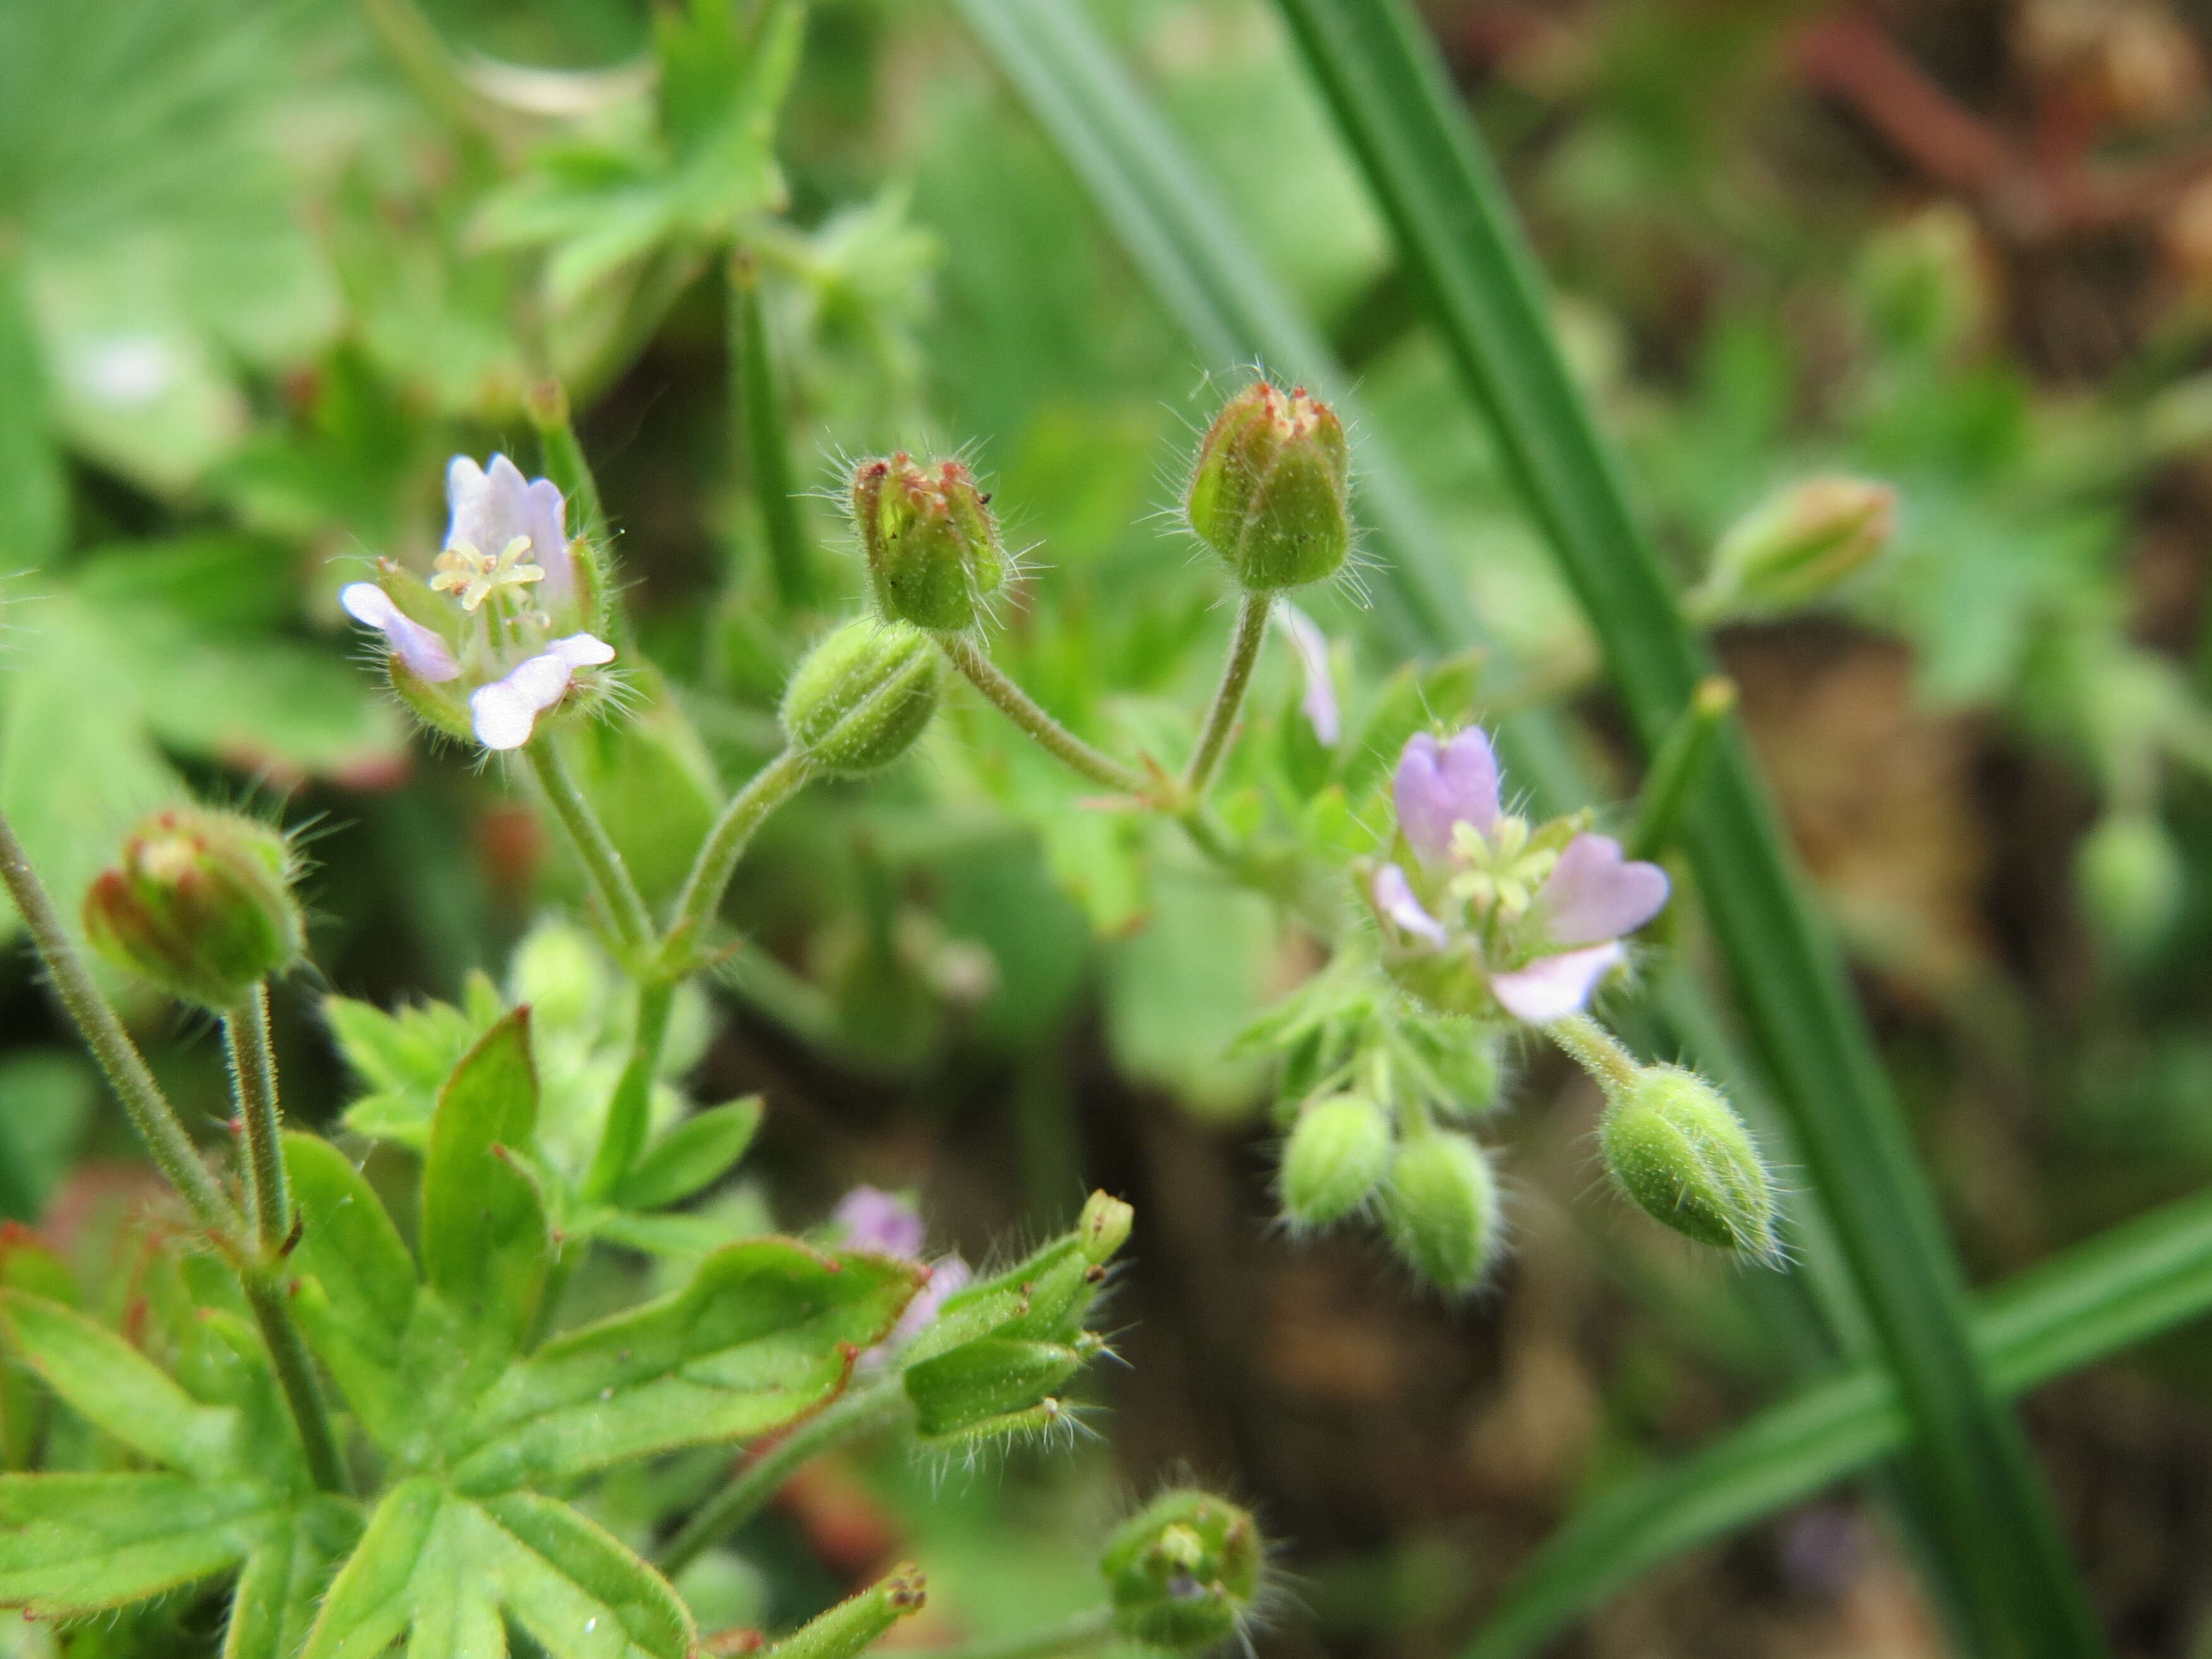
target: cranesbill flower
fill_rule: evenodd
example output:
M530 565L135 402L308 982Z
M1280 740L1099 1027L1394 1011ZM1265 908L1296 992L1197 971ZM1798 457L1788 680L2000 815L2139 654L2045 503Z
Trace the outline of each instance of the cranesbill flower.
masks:
M445 544L427 583L389 561L380 561L377 580L348 584L339 596L348 614L385 634L393 688L434 727L502 751L529 742L540 716L561 707L578 688L579 675L611 662L616 653L597 633L596 584L581 580L588 551L565 534L565 505L558 487L547 479L529 480L503 455L495 455L488 470L465 455L453 458L447 473L451 517Z
M1425 732L1409 740L1394 780L1399 837L1408 857L1377 867L1368 889L1394 969L1419 995L1459 1012L1482 1012L1493 1006L1525 1023L1544 1024L1582 1011L1599 983L1626 959L1621 939L1652 919L1668 902L1668 879L1658 866L1626 859L1617 841L1582 830L1579 816L1535 825L1503 808L1498 764L1488 737L1470 726L1442 743Z
M1295 605L1285 602L1277 611L1302 667L1304 684L1299 705L1317 740L1325 748L1334 748L1341 734L1340 715L1332 677L1328 640L1318 625Z

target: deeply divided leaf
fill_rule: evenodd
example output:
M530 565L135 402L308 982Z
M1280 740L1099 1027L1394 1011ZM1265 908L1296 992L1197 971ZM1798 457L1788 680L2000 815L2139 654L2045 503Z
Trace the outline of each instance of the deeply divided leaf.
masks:
M528 1010L524 1007L499 1020L460 1062L441 1091L430 1129L422 1186L421 1242L424 1275L430 1286L465 1318L485 1348L515 1343L528 1325L550 1262L550 1242L544 1206L519 1157L530 1147L538 1110L538 1083L530 1046Z

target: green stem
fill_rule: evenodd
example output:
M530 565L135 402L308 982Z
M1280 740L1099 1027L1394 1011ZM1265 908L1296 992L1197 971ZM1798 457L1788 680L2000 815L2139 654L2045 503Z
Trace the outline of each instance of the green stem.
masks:
M181 1122L72 943L47 893L4 816L0 816L0 884L4 882L65 1010L105 1073L154 1161L182 1196L196 1220L211 1233L228 1235L238 1222L237 1212L204 1164Z
M802 1423L746 1464L723 1491L696 1511L658 1556L657 1565L672 1577L763 1508L800 1464L835 1445L900 1419L908 1408L902 1382L896 1375L863 1389L852 1391Z
M746 471L762 520L778 599L786 611L805 608L816 599L812 548L801 518L788 447L787 416L776 374L762 299L757 258L750 249L740 248L732 255L729 270L729 346Z
M1267 628L1272 605L1272 594L1248 591L1241 600L1231 651L1197 748L1192 756L1183 780L1183 797L1193 803L1202 799L1218 769L1241 710Z
M574 428L572 406L565 387L559 380L549 379L534 386L526 398L526 410L540 441L542 465L574 511L577 532L603 547L610 538L603 501L594 476Z
M604 1200L629 1171L644 1144L649 1123L652 1087L658 1073L676 992L675 981L654 976L638 985L635 1028L630 1052L611 1101L602 1134L582 1188L582 1197L590 1201Z
M1089 1649L1109 1638L1114 1633L1112 1607L1103 1604L1085 1610L1059 1622L1007 1637L931 1650L930 1659L1049 1659L1054 1656Z
M276 1380L301 1439L311 1477L320 1492L343 1494L350 1488L325 1398L306 1345L293 1318L283 1273L258 1268L243 1274L242 1286L270 1356Z
M281 1115L270 1025L266 981L257 983L238 1007L222 1017L233 1073L234 1093L246 1152L250 1208L263 1264L275 1263L284 1251L291 1224L288 1188L281 1146Z
M1738 698L1735 682L1723 675L1712 675L1699 683L1689 702L1661 742L1648 772L1626 849L1631 859L1649 860L1666 850L1677 837L1690 798L1705 775L1723 721L1735 707Z
M787 750L764 766L732 798L702 846L677 899L674 921L663 941L661 970L668 977L679 975L714 918L740 855L762 823L808 781L808 763L800 750Z
M654 931L648 912L619 852L559 752L554 738L544 735L526 746L525 754L583 864L627 953L641 958L653 941Z
M1613 1035L1588 1015L1576 1014L1543 1026L1544 1034L1583 1067L1611 1099L1636 1083L1644 1069Z
M1082 740L1035 702L1023 689L1003 672L973 639L965 635L937 635L938 642L957 670L996 708L1049 753L1077 772L1109 788L1143 798L1155 791L1153 782L1137 771Z

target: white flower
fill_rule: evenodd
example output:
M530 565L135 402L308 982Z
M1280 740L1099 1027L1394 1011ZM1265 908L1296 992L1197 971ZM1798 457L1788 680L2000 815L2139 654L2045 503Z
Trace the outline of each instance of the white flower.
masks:
M576 634L552 642L548 649L518 664L503 677L473 691L469 700L472 727L479 741L491 750L512 750L529 742L538 714L558 702L567 693L576 669L609 663L616 654L611 646L590 634Z

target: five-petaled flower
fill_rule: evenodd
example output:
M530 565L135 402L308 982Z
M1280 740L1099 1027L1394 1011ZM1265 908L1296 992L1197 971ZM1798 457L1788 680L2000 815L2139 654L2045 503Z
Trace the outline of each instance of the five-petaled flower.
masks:
M1502 807L1498 763L1488 738L1479 727L1468 727L1443 743L1424 732L1407 742L1395 777L1398 830L1411 860L1375 868L1368 886L1394 968L1421 994L1468 1012L1487 1000L1522 1022L1542 1025L1581 1011L1601 981L1626 959L1620 939L1652 919L1668 902L1668 878L1656 865L1626 859L1617 841L1582 830L1579 818L1567 817L1534 827Z
M921 1212L908 1200L870 1185L854 1188L840 1202L831 1218L830 1229L842 1248L920 1261L923 1259L926 1236ZM969 1284L973 1272L961 1257L953 1254L928 1265L929 1278L915 1296L883 1342L860 1355L862 1366L875 1366L933 1323L945 1300Z
M349 583L339 596L347 612L386 635L394 688L433 726L457 735L465 732L488 749L512 750L529 742L539 716L567 699L579 672L612 661L614 649L588 629L577 551L565 534L565 503L557 485L544 478L529 482L505 455L495 455L488 471L466 456L454 457L447 475L451 516L445 543L428 585L387 561L380 562L379 580ZM458 698L466 686L465 712Z

